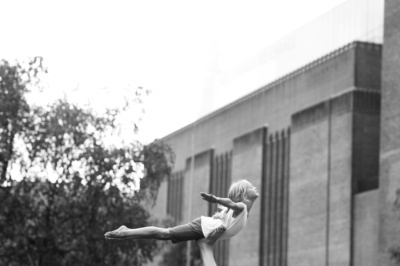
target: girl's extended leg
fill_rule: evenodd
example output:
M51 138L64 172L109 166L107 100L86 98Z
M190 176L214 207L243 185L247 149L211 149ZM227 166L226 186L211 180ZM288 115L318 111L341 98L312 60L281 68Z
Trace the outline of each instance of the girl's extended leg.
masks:
M196 241L198 245L200 250L201 256L204 266L217 266L213 256L213 246L208 243L206 239L203 238Z
M105 233L105 238L108 240L112 240L135 239L150 239L167 240L171 240L169 229L161 228L153 226L138 228L134 229L130 229L125 226L122 226L116 230L109 232Z

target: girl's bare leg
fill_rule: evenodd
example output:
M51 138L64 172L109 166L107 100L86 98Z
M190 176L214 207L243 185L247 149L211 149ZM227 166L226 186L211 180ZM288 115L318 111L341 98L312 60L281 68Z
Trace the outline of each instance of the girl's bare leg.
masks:
M200 250L201 256L204 266L217 266L217 265L213 256L213 246L209 244L205 238L203 238L196 241L198 245Z
M169 229L161 228L152 226L133 229L130 229L125 226L122 226L116 230L108 232L104 235L107 240L113 240L136 239L150 239L167 240L171 240Z

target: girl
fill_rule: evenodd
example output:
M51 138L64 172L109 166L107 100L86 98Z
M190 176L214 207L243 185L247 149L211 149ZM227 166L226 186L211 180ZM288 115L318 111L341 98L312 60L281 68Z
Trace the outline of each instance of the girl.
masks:
M187 224L174 227L168 229L151 226L147 227L132 229L122 226L116 230L106 233L104 237L108 240L135 239L147 239L170 240L174 243L192 240L196 240L200 248L202 258L205 266L209 266L216 265L212 253L212 246L216 240L221 240L229 238L235 235L245 227L249 213L255 201L259 195L256 188L252 184L246 180L242 180L231 184L228 194L228 198L220 198L210 194L200 193L203 199L209 202L219 204L221 211L217 213L212 217L202 216Z

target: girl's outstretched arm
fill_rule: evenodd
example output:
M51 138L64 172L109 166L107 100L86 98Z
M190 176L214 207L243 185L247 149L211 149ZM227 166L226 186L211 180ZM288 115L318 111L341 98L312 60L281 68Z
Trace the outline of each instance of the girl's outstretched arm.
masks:
M212 203L216 203L224 206L233 210L238 213L239 213L245 208L245 204L241 202L233 202L231 199L227 198L223 198L217 197L211 194L206 194L208 193L201 192L202 199Z

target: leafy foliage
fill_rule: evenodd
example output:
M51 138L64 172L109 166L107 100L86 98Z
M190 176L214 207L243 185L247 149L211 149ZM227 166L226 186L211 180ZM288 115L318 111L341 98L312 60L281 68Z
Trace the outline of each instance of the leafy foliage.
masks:
M156 248L156 241L146 241L113 245L104 242L103 233L123 223L133 227L147 226L148 212L134 200L126 201L116 187L106 191L83 185L78 177L71 182L54 183L40 180L16 182L13 186L2 189L1 197L2 203L1 214L2 220L1 236L3 240L0 247L2 265L96 265L100 264L107 265L131 265L132 259L136 260L135 266L151 258L153 252Z
M174 159L171 149L159 140L147 145L136 142L119 147L107 145L104 140L119 130L115 119L122 110L116 109L109 110L102 116L95 115L90 109L84 109L70 103L65 98L47 107L29 106L24 96L43 69L42 64L31 64L32 77L25 76L21 66L13 66L4 61L0 65L1 82L6 80L1 86L0 111L1 134L0 143L0 164L1 168L0 193L0 265L141 265L152 258L157 248L156 242L151 240L130 242L108 243L104 240L103 234L123 224L132 228L148 226L149 214L141 204L141 200L155 201L158 189L163 179L170 174ZM20 176L18 181L11 175L17 171ZM139 194L133 192L139 188L139 181L141 189Z
M27 92L29 92L31 87L39 84L39 79L42 74L47 72L46 68L43 65L43 61L41 57L36 57L25 64L15 63L17 64L11 64L7 61L3 60L0 61L0 184L5 181L7 172L8 164L14 151L14 142L15 136L23 130L28 117L30 109L25 96Z
M165 176L170 176L172 168L171 162L174 162L175 156L171 148L167 145L160 141L156 141L144 146L141 155L142 160L146 173L147 178L141 180L140 185L140 195L146 199L154 205L156 201L158 193L158 188L160 187L161 183Z

